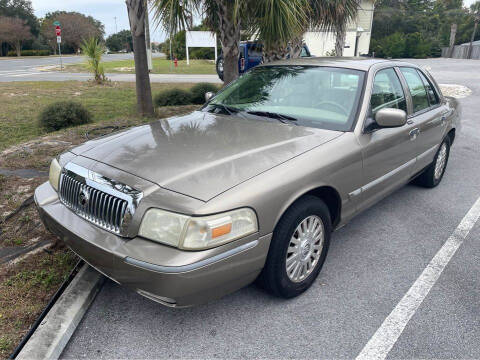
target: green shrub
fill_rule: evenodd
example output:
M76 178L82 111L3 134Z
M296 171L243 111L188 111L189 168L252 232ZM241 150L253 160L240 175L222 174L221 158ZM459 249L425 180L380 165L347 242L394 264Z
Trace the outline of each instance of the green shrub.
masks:
M192 103L191 96L190 92L180 89L170 89L164 91L160 93L155 96L154 101L155 105L159 107L162 106L187 105Z
M22 50L21 52L21 56L47 56L51 54L51 51L49 50ZM17 56L17 55L16 51L9 51L7 54L7 56Z
M76 126L92 122L92 115L84 106L76 102L70 101L61 101L49 105L40 113L39 120L40 126L49 131L53 131L73 126Z
M214 48L194 48L190 50L190 59L200 59L211 60L215 59L215 52Z
M218 91L218 87L213 84L209 83L198 83L192 87L190 91L191 93L191 102L194 104L204 104L205 102L205 93L208 92L216 92Z

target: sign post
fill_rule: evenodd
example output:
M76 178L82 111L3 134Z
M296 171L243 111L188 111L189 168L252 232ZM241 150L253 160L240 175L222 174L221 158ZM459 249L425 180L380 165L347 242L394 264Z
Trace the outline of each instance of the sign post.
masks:
M57 40L58 47L60 59L60 65L62 71L63 69L63 64L61 50L61 26L60 22L56 21L53 24L55 25L55 29Z

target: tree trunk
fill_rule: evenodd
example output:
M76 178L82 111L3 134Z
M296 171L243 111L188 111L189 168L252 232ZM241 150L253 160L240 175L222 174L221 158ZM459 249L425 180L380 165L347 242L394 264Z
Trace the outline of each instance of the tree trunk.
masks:
M474 24L474 28L471 39L468 51L468 55L467 58L470 59L471 59L473 48L473 44L476 34L478 23L480 21L476 20L475 20Z
M292 40L291 43L289 54L290 54L290 58L298 58L302 55L301 54L303 47L303 37L301 36Z
M127 7L131 31L133 39L134 56L136 79L137 107L138 113L142 116L152 116L154 112L151 89L148 67L146 46L145 37L145 16L146 0L126 0Z
M17 57L20 57L21 55L21 43L20 41L16 41L14 46L17 54Z
M216 0L217 7L217 11L220 33L220 41L222 45L224 64L224 84L226 85L238 78L239 74L239 67L238 63L239 57L240 29L240 19L236 18L234 8L236 2L229 0Z
M450 41L449 46L448 57L451 58L453 57L454 48L457 29L457 24L455 23L454 22L451 26Z
M264 47L263 58L263 62L266 63L284 59L289 55L289 50L287 45L285 44L271 44L268 48Z
M337 26L336 31L335 51L335 55L338 57L342 57L345 45L346 31L346 24L344 23Z

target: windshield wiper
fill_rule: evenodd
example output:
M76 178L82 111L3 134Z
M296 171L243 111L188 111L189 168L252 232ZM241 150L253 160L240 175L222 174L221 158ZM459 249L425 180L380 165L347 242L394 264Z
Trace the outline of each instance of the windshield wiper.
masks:
M279 120L279 121L283 123L287 123L286 121L294 122L298 120L297 119L293 117L286 115L278 113L271 112L265 111L249 111L246 113L253 115L266 117Z
M219 103L211 103L207 105L210 106L212 106L223 109L229 115L233 115L234 113L238 113L240 110L234 107L233 107Z

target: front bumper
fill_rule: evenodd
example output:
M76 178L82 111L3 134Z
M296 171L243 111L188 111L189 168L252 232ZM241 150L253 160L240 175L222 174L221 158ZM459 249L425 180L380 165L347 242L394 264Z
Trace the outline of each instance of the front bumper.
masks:
M105 275L120 284L130 288L147 297L166 305L180 307L196 305L221 297L253 282L264 266L270 243L271 235L260 237L255 234L216 248L202 251L185 251L160 244L138 237L127 239L106 231L79 217L61 203L56 192L48 182L35 189L35 201L41 218L47 228L64 240L71 249L92 266Z

